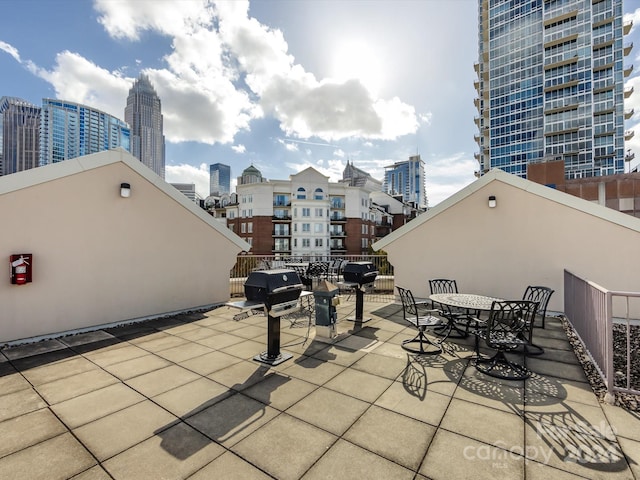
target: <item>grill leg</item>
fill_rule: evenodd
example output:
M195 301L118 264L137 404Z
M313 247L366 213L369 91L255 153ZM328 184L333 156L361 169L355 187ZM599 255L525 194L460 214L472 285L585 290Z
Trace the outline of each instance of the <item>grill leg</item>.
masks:
M262 353L253 358L254 360L263 363L274 366L284 362L293 356L290 354L281 354L280 349L280 318L268 315L267 319L268 323L267 328L267 351Z

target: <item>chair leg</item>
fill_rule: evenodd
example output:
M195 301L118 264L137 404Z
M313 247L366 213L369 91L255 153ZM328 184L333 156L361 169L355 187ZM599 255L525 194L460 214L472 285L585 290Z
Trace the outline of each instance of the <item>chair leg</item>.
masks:
M402 348L412 353L429 355L433 355L438 354L442 352L442 348L437 344L435 344L428 339L424 332L424 329L420 328L417 335L412 339L404 340L401 345ZM408 345L413 343L418 343L420 349L411 347ZM435 348L425 349L425 344Z
M477 370L487 375L497 378L508 380L524 380L530 377L531 373L525 366L508 360L503 350L497 350L495 355L489 358L481 358L477 357L475 361L475 366ZM523 359L527 357L524 355Z

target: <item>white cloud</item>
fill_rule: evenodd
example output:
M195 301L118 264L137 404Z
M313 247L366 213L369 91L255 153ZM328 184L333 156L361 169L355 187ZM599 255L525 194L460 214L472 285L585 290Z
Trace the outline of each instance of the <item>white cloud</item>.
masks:
M168 69L156 72L147 71L164 97L167 138L173 141L187 140L231 142L235 133L242 129L248 129L250 120L262 116L262 109L277 118L283 131L289 135L303 139L318 137L327 140L354 137L393 139L416 130L417 121L414 109L395 98L387 101L374 99L360 81L351 80L343 82L318 81L300 65L295 64L281 31L267 27L248 15L248 2L218 2L214 8L207 7L206 2L126 2L115 4L106 0L97 0L96 5L100 20L109 34L117 38L139 39L142 31L153 30L173 38L172 52L165 57ZM197 128L197 123L208 123L211 133L206 135ZM238 81L243 75L250 92L240 90ZM199 105L200 114L192 119L181 113L192 112Z
M21 62L20 56L18 50L14 47L6 42L0 41L0 50L1 50L7 53L13 57L16 61Z
M169 183L191 183L195 184L196 191L202 198L206 198L209 194L210 181L209 172L207 164L203 163L198 168L187 164L171 165L167 165L165 169L165 180Z
M239 145L234 145L230 148L237 153L241 154L246 152L246 147L243 145L241 144L237 144Z

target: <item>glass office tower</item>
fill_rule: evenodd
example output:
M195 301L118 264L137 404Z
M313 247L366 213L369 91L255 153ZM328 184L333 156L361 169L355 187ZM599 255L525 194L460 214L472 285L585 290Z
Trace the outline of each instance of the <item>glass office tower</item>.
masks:
M63 100L49 99L43 99L40 126L40 165L46 165L118 147L130 151L130 129L124 121L89 106Z
M389 166L385 166L385 174L383 184L383 191L392 196L402 195L402 201L407 202L413 202L417 208L424 208L428 207L425 184L425 180L424 163L421 159L420 155L410 156L408 161L401 161Z
M11 97L1 97L0 102L0 175L5 175L33 168L39 166L39 133L41 108L19 98Z
M147 75L140 75L129 92L125 109L125 121L131 126L131 153L162 178L165 179L165 139L163 133L163 117L161 111L161 102Z
M632 48L623 44L623 36L629 32L632 24L623 24L623 0L479 0L479 57L475 67L478 77L475 84L478 95L475 101L479 113L475 120L480 133L474 138L480 147L475 156L479 163L478 177L494 167L526 178L528 163L563 159L566 179L624 173L625 137L629 139L634 133L624 131L624 120L632 115L624 110L624 99L632 92L624 90L624 79L630 75L632 67L624 68L623 59Z
M225 193L229 194L231 185L231 167L220 163L210 164L210 195L221 195Z

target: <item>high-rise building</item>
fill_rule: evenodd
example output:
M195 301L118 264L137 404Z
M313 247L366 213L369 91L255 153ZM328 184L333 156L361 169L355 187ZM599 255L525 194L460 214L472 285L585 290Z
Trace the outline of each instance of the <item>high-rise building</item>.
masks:
M215 195L219 196L230 193L231 183L231 167L220 163L210 164L210 195Z
M15 97L1 97L0 102L0 175L5 175L33 168L39 166L39 136L41 108L26 101Z
M424 209L428 207L428 202L426 193L425 180L424 163L421 159L420 155L409 156L407 161L396 162L395 164L385 167L385 175L383 185L383 191L388 194L395 197L402 196L402 201L408 203L412 203L419 209Z
M118 147L130 151L130 129L124 121L89 106L64 100L50 99L43 99L40 123L40 165L45 165Z
M539 0L533 1L479 0L479 58L475 65L478 115L475 120L480 132L475 138L479 148L476 157L479 163L478 176L493 168L499 168L522 177L526 176L528 164L550 160L563 160L566 179L624 173L625 143L634 133L624 130L624 121L634 113L623 109L624 99L632 93L632 89L624 90L624 79L630 75L632 67L625 68L623 57L629 54L632 46L623 44L623 36L631 30L631 22L623 23L623 0Z
M131 153L140 160L162 178L165 179L165 139L163 133L163 117L161 111L161 102L147 75L140 75L129 92L125 109L125 120L131 127Z

